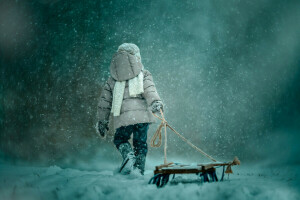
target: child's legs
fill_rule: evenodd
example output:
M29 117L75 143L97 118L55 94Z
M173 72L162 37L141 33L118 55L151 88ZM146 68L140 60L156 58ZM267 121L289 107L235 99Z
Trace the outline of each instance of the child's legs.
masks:
M121 153L123 157L127 155L132 149L130 143L127 141L129 140L131 135L133 131L133 125L129 125L131 126L126 126L118 128L115 133L114 140L115 141L113 141L116 147Z
M134 150L136 155L141 154L145 155L146 156L148 150L147 145L147 133L149 128L149 124L147 123L142 123L134 125L133 136L133 142Z

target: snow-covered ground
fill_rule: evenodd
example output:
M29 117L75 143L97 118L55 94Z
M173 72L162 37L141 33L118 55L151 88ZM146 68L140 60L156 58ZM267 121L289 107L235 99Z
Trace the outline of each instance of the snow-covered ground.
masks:
M153 174L152 169L157 162L148 161L147 170L145 176L139 176L133 175L125 176L116 173L116 163L106 163L101 165L101 169L96 171L82 170L70 168L63 169L57 166L43 167L38 167L14 165L3 162L0 163L0 200L19 199L28 199L32 200L39 199L125 199L144 199L211 199L265 199L292 200L300 199L300 177L296 167L261 167L244 164L233 167L234 174L223 182L211 183L193 183L170 185L158 189L155 185L149 185L148 182ZM187 177L180 177L189 180L197 177L190 175ZM219 177L221 172L219 168Z

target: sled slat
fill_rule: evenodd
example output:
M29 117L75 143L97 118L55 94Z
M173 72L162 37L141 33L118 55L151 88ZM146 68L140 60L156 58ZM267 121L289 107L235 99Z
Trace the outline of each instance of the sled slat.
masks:
M163 169L156 170L155 169L154 174L195 174L199 173L214 172L215 170L215 168L203 169L205 168L189 168L191 169L183 168L161 168Z

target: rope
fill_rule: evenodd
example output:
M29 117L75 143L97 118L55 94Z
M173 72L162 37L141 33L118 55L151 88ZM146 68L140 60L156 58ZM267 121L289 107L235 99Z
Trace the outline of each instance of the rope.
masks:
M160 147L162 143L162 140L161 131L164 126L165 130L165 135L164 154L164 163L167 164L167 135L166 133L167 127L173 131L176 134L184 141L196 150L211 160L215 162L217 162L215 159L196 146L193 144L168 124L164 117L162 110L160 110L161 117L153 113L152 113L154 116L162 121L160 125L151 139L150 144L151 147ZM157 143L154 142L157 140L157 136L159 139Z

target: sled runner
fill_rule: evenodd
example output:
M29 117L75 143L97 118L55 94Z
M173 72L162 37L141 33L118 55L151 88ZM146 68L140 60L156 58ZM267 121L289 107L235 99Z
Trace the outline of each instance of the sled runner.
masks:
M227 174L233 173L231 167L234 165L241 165L239 160L236 156L233 161L229 162L218 162L213 158L198 147L194 145L180 134L167 123L164 117L162 110L160 109L161 117L154 114L153 115L162 121L160 125L151 140L151 147L160 147L162 139L161 138L161 131L164 126L165 131L164 157L164 164L157 166L154 171L154 176L149 180L149 184L154 184L158 187L162 187L166 185L169 181L170 175L173 175L172 179L174 179L176 174L195 174L201 177L204 182L215 182L219 181L219 180L216 174L216 168L223 167L222 173L220 181L223 181L224 176L225 172ZM167 135L166 131L167 127L169 128L183 140L199 152L213 161L212 163L199 164L195 165L187 165L170 162L172 163L167 163ZM159 139L156 144L155 141L158 137Z

